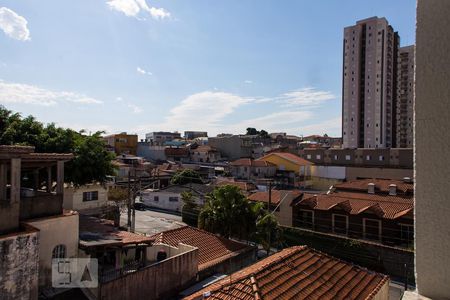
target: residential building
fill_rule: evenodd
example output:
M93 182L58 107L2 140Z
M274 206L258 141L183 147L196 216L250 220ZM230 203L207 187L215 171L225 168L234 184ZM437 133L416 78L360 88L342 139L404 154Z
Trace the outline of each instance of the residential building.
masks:
M172 297L195 281L197 271L198 249L184 244L178 244L174 247L166 244L152 245L155 238L121 230L115 227L112 221L84 216L80 216L80 241L79 245L80 257L98 259L98 288L83 288L83 292L90 299L118 300L123 299L163 299Z
M64 189L63 206L64 209L78 211L79 213L92 215L99 214L106 210L108 201L108 190L106 185L98 184L91 184L80 186L78 187L66 184Z
M434 299L444 299L450 296L450 269L448 255L450 251L450 209L448 181L450 177L449 154L450 145L447 137L450 130L450 107L449 103L450 95L450 87L449 83L450 73L450 33L449 28L450 2L446 0L437 0L431 1L417 0L416 39L415 59L416 63L415 78L415 135L414 139L415 173L415 258L417 291L422 296Z
M232 176L238 179L253 180L263 178L270 178L274 177L277 169L276 165L270 162L262 160L255 160L248 158L243 158L234 161L229 164L230 171Z
M162 232L151 237L155 239L155 244L161 243L176 247L181 243L194 247L198 249L198 279L202 279L215 274L228 274L236 271L254 262L256 258L256 247L221 237L209 232L189 226L178 228Z
M389 148L395 146L396 112L397 53L399 44L399 36L384 18L374 17L358 21L354 26L344 28L343 51L343 84L342 135L344 148Z
M190 183L183 185L172 185L159 189L149 189L142 191L141 196L141 200L144 204L149 206L172 211L181 212L183 207L182 194L184 192L190 192L194 195L194 200L198 205L203 206L206 198L205 198L207 194L213 191L214 187L210 185L201 184L195 183Z
M165 146L159 145L154 145L150 142L144 142L140 141L142 142L138 142L137 149L137 156L142 157L149 161L156 162L161 161L165 161L168 159L167 158L165 154Z
M221 160L221 156L219 151L216 149L208 145L194 145L196 146L191 146L190 151L190 161L192 162L209 163L213 163Z
M286 298L293 299L370 299L385 300L389 299L389 277L340 260L305 246L297 246L287 248L208 286L184 299L189 300L212 299L282 299Z
M414 144L413 139L414 124L413 123L414 97L414 69L415 65L414 60L414 45L399 48L398 55L397 79L396 120L396 135L397 133L396 142L397 142L396 147L401 148L412 148Z
M34 147L24 146L8 146L0 145L0 254L0 289L2 299L37 299L39 293L45 294L51 287L51 264L52 258L67 258L76 257L78 240L78 214L72 211L63 211L64 173L64 163L72 159L73 154L41 153L34 153Z
M114 152L118 155L126 154L131 155L136 155L137 151L138 136L135 134L127 134L126 132L122 132L122 133L110 135L105 136L104 139L108 147Z
M208 137L208 136L207 132L199 131L185 131L184 134L184 138L188 140L192 140L203 137Z
M220 151L222 157L226 158L229 160L235 160L241 158L257 158L262 156L263 150L263 144L266 139L262 138L257 135L219 135L216 137L212 137L208 138L208 145Z
M267 191L261 192L255 192L246 198L251 201L264 203L268 205L270 204L269 208L274 214L278 221L280 225L292 227L293 226L292 211L292 204L296 201L302 197L303 193L297 190L272 190L271 192Z
M320 147L327 148L341 148L342 144L342 138L340 137L331 137L326 134L322 136L320 135L311 135L303 137L303 142L313 142L317 143Z
M219 177L214 184L216 186L222 186L229 185L238 187L242 192L245 195L250 195L252 191L253 192L257 190L257 186L254 184L250 182L242 181L235 181L234 178L220 177Z
M366 239L389 245L396 245L410 247L414 240L414 212L413 183L394 180L366 179L346 182L331 187L329 192L325 194L304 194L301 200L293 204L293 226L324 232L338 234L359 239Z
M166 147L164 150L165 155L169 161L178 162L189 162L190 151L188 147L182 146L180 147L176 146L174 147Z
M145 137L146 141L151 143L155 145L164 145L165 142L171 141L177 139L181 139L181 134L177 132L165 132L159 131L161 132L151 132L146 134Z

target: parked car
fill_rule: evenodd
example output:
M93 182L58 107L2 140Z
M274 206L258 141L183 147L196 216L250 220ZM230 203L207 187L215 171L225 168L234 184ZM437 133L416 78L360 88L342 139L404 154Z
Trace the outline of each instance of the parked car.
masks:
M134 202L134 209L137 210L143 211L146 210L146 205L144 203L140 202L136 202L135 204Z

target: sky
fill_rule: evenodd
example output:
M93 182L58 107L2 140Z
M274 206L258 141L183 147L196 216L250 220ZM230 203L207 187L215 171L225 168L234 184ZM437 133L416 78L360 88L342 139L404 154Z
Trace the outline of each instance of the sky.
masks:
M272 132L285 132L299 136L313 134L341 135L342 51L343 28L354 24L358 20L374 16L385 17L399 34L401 47L415 43L415 0L380 0L376 1L348 0L283 0L163 0L159 1L141 0L0 0L0 104L24 116L32 115L44 123L53 122L60 126L91 132L100 130L110 133L126 132L139 134L140 138L150 131L180 131L191 130L208 131L210 137L222 133L244 133L247 126Z

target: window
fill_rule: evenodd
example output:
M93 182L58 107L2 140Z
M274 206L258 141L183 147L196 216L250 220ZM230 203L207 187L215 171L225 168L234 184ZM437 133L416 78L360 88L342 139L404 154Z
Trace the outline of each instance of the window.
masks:
M61 244L54 247L52 253L52 259L66 258L66 246L62 244Z
M363 237L367 239L380 241L381 239L381 220L363 218Z
M349 161L351 158L351 156L350 155L347 155L346 154L345 159Z
M338 155L334 155L334 160L338 160Z
M169 202L178 202L178 197L169 197Z
M366 155L366 159L367 161L371 160L371 156L370 155Z
M154 202L159 202L159 196L154 196Z
M95 201L98 200L98 191L91 191L89 192L83 192L83 202L91 201Z
M310 210L305 210L301 209L299 210L298 221L298 225L299 227L313 229L314 227L314 211Z
M307 159L311 159L311 155L309 154L307 154Z
M321 155L319 154L317 154L316 157L316 159L321 159Z
M409 224L400 224L401 241L408 244L412 243L414 239L414 226Z
M333 233L347 235L348 233L348 216L339 214L332 214L332 225Z
M382 155L379 156L379 161L384 161L384 156Z

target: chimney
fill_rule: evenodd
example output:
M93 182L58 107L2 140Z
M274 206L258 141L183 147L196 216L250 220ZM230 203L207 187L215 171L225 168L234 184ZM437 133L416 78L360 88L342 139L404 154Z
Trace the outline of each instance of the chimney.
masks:
M368 183L368 193L370 194L374 194L375 192L375 184L373 183Z
M396 184L390 184L389 187L389 195L395 196L397 193L396 194L397 186Z

